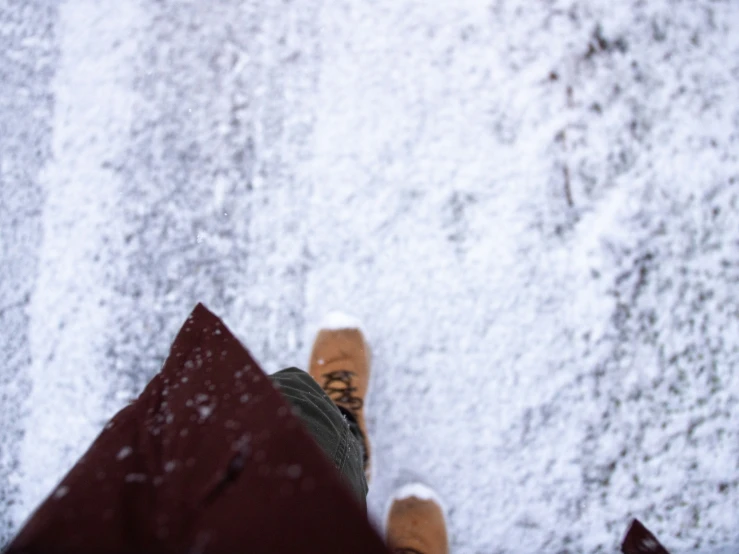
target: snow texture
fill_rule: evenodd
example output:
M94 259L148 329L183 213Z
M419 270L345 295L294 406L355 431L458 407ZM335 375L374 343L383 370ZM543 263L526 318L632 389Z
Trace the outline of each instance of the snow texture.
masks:
M359 319L355 317L339 311L332 311L324 316L320 325L320 329L331 330L354 329L363 329L363 324Z
M219 314L270 372L307 362L314 330L326 312L344 310L361 317L373 352L372 382L367 405L374 474L368 503L377 522L400 474L411 468L446 500L451 550L458 553L615 552L632 517L637 517L673 552L739 551L739 224L739 3L732 0L593 0L420 2L416 0L294 0L273 5L253 0L94 1L6 0L0 3L0 526L0 548L79 457L110 416L136 395L161 366L175 333L198 300Z
M417 498L421 500L430 500L440 505L442 504L435 492L427 486L420 483L410 483L396 490L391 496L391 500L401 500L411 498Z

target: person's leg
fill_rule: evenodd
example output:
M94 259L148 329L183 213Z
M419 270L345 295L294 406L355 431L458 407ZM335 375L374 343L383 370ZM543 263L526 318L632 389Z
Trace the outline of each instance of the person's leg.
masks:
M332 313L325 319L315 339L311 354L308 374L291 367L272 376L274 382L297 409L307 427L365 505L370 464L370 451L365 419L365 399L369 386L370 364L369 348L356 320L342 314Z
M370 452L365 419L365 400L369 385L370 363L369 348L357 323L349 317L336 315L328 317L317 336L312 349L308 374L294 368L287 369L272 376L275 383L296 408L307 427L365 505L370 463ZM387 515L387 541L393 552L400 554L448 554L448 542L444 512L440 501L433 491L424 485L417 483L400 488L395 494Z
M368 487L364 472L364 451L356 420L352 421L330 398L327 394L309 374L297 368L288 368L270 376L274 384L293 406L297 415L302 421L348 484L361 504L366 507L366 496Z
M368 438L365 414L365 401L369 387L370 371L370 350L357 320L341 314L335 313L328 315L315 339L310 359L309 373L348 419L351 428L357 438L363 444L365 477L370 481L370 446Z
M362 453L363 464L366 470L369 466L369 454L364 446L369 443L368 442L364 432L359 425L357 418L351 411L340 405L337 405L337 407L345 418L353 435L360 445ZM369 479L369 477L365 472L365 476Z

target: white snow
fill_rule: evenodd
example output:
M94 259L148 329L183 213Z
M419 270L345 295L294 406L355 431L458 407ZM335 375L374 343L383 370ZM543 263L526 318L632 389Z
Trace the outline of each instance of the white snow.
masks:
M346 310L355 316L330 316L330 328L361 326L373 351L371 388L366 406L374 459L368 511L377 520L409 469L445 499L452 552L614 552L632 517L639 517L672 552L736 551L739 544L739 304L735 292L739 276L739 73L739 3L727 2L571 0L422 2L403 0L268 3L236 0L215 3L69 0L52 9L40 2L0 10L0 111L6 125L0 167L0 353L7 362L0 371L0 417L0 546L72 466L112 414L136 396L161 366L173 337L198 300L220 315L269 373L291 365L306 367L315 331L328 310ZM48 31L53 51L43 56L23 48ZM50 156L28 156L47 127ZM31 24L42 10L52 25ZM51 73L49 97L39 79Z
M338 311L331 311L324 316L320 324L320 329L329 330L356 329L362 329L363 327L361 321L357 318L351 315Z
M430 500L441 506L441 501L433 489L421 483L410 483L401 487L391 494L391 500L400 500L412 498L417 498L421 500Z
M106 274L114 264L109 246L117 231L111 225L111 211L116 209L117 187L120 177L105 168L105 162L122 154L123 145L114 146L107 138L125 132L132 123L132 92L125 86L131 70L125 61L134 50L131 38L138 15L134 7L125 3L109 11L92 1L83 1L60 11L58 31L62 43L55 89L53 158L43 171L41 180L46 192L43 221L44 238L39 255L39 271L29 307L30 322L28 333L32 353L27 370L32 382L31 394L25 399L24 437L17 457L23 473L22 493L12 507L12 518L19 523L42 500L89 445L109 417L121 406L112 404L105 394L109 373L103 370L107 339L103 330L112 328L107 306L112 292ZM95 36L79 30L92 27L97 29Z
M123 460L132 454L133 450L130 446L126 446L121 449L118 453L116 457L116 459L120 461Z
M202 422L206 420L213 412L214 408L211 404L206 406L199 406L197 409L200 416L200 421Z
M69 492L69 487L64 486L60 486L54 491L53 496L54 499L60 499L66 496Z

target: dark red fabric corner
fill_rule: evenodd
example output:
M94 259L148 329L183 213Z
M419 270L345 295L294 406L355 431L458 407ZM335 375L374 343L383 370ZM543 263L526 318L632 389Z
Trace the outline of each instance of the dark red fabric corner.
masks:
M622 552L625 554L669 554L667 550L662 546L653 534L638 520L634 519L627 533L622 545Z
M113 418L83 457L33 515L9 547L9 552L167 552L230 553L319 552L388 553L383 543L331 465L251 355L216 316L199 303L176 337L162 371L149 383L139 398Z

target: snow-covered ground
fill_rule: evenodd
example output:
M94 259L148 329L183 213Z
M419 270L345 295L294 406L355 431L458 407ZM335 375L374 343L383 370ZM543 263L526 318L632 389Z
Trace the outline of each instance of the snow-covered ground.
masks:
M739 549L739 41L739 2L728 1L614 0L384 0L188 1L0 0L0 435L0 547L84 450L103 424L158 371L175 332L197 301L202 301L223 318L269 371L306 363L317 321L336 308L361 318L373 350L373 385L368 403L375 472L368 504L377 519L394 487L417 475L435 488L447 507L453 553L615 552L631 517L638 517L675 553Z

